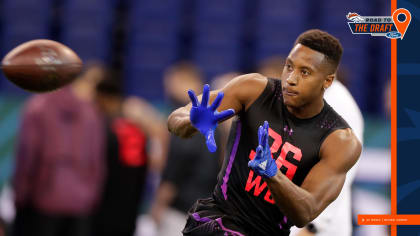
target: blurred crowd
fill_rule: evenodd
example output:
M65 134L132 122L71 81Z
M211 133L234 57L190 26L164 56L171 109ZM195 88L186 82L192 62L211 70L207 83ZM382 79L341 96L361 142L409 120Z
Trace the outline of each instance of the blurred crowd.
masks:
M67 235L71 236L96 235L134 235L137 227L137 234L146 235L179 235L184 223L188 209L199 198L209 196L215 184L222 153L212 156L206 149L202 138L198 136L185 140L169 135L166 126L165 114L160 112L145 100L139 97L123 97L120 82L115 73L99 63L88 63L83 72L72 84L55 92L30 96L23 106L15 152L15 168L10 185L5 188L3 196L3 207L7 207L14 214L8 214L7 224L0 220L0 233L5 234L6 230L12 235ZM187 92L189 88L199 93L203 85L203 79L198 68L189 62L179 62L168 68L164 76L165 92L170 110L189 103ZM215 87L222 87L235 74L229 74L215 80ZM223 130L220 136L227 140L227 130ZM137 220L140 213L145 214L138 223ZM206 170L195 168L205 164Z

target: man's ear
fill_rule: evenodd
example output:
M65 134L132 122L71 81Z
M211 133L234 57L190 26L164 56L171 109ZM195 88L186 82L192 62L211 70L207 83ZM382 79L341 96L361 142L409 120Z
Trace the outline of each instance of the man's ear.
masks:
M329 87L330 87L336 76L335 72L334 74L327 75L323 83L323 89L325 90Z

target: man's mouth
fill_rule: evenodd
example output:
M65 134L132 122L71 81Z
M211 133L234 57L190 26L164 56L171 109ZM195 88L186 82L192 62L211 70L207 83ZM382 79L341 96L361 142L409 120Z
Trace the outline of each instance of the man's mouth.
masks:
M298 94L298 92L288 89L284 89L283 91L283 95L284 94L288 96L297 96Z

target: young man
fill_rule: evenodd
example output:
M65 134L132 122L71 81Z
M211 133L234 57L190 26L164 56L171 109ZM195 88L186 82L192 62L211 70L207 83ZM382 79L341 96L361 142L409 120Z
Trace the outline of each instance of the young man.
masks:
M222 235L226 233L236 235L289 235L291 225L303 227L321 213L339 194L344 182L347 172L357 160L361 151L361 144L347 124L323 99L324 92L331 84L334 79L342 53L342 47L336 38L321 30L310 30L300 35L286 60L281 80L269 79L258 74L250 74L237 77L224 87L219 93L213 91L209 96L209 88L205 85L201 105L193 92L189 92L192 103L173 112L168 119L168 127L171 132L182 137L188 137L199 131L206 137L207 145L210 151L215 151L214 132L217 123L236 113L238 117L231 130L226 157L212 198L197 201L192 208L183 233L187 235ZM212 105L208 107L208 101L214 99Z

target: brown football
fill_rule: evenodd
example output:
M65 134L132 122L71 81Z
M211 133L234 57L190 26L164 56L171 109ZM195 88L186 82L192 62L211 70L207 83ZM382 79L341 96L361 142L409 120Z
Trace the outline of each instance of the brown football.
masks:
M77 54L70 48L58 42L44 39L39 39L26 42L18 46L12 50L3 58L1 68L6 77L12 82L23 89L34 92L48 92L59 88L73 81L82 70L83 63Z

